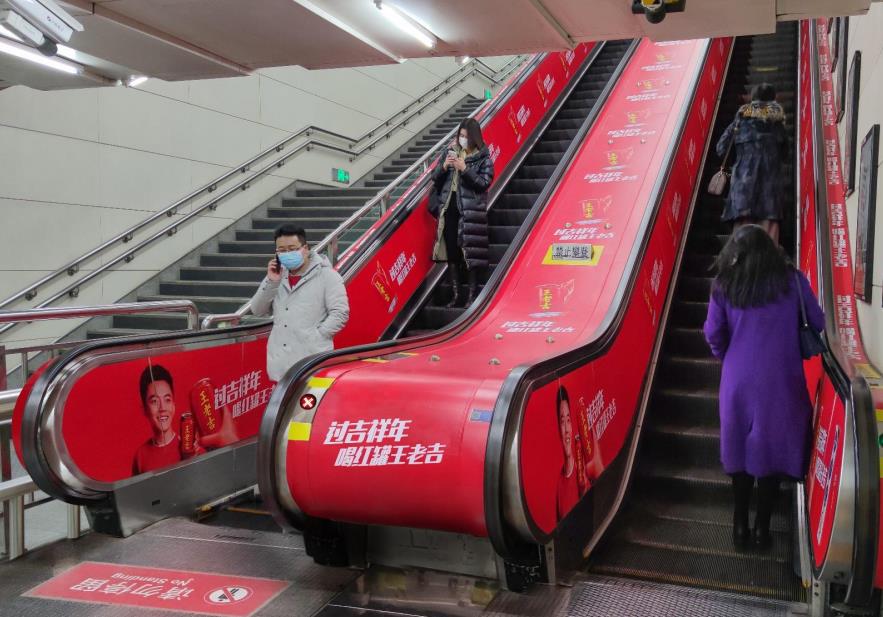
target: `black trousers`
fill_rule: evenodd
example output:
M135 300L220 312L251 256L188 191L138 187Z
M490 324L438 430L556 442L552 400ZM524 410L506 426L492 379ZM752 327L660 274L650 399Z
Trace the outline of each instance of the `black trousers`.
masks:
M755 529L769 530L771 517L778 491L780 480L776 477L757 478L758 492L757 510L755 520ZM734 492L734 524L748 526L750 501L756 477L741 472L732 475L732 481Z
M464 261L464 257L462 249L459 245L458 238L458 232L460 217L460 213L456 203L456 193L452 193L444 217L444 239L447 256L447 262L453 266L459 267Z

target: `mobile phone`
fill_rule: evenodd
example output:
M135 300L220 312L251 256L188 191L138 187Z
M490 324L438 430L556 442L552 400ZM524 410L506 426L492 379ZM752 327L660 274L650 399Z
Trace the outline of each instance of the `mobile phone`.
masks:
M451 158L455 158L458 156L456 151L453 149L449 149L447 153L447 156Z
M275 259L275 273L281 273L282 267L281 262L278 256L278 254Z

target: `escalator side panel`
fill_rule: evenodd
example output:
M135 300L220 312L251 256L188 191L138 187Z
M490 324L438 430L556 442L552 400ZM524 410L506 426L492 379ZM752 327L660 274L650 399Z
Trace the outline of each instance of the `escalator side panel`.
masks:
M378 340L400 310L419 287L433 266L432 247L435 241L437 221L428 213L428 193L422 196L411 214L396 235L394 242L390 241L379 247L370 260L360 265L358 271L348 276L347 285L351 312L348 324L335 338L336 347L341 348ZM483 127L483 133L498 174L511 162L567 86L574 72L586 59L594 47L594 42L577 45L573 51L549 54L527 79L503 109ZM384 225L387 218L383 216L376 226Z
M712 115L729 55L730 40L713 41L696 84L686 70L658 71L659 78L672 83L660 90L661 97L671 93L675 110L690 104L690 97L695 90L689 115L673 137L660 140L661 144L680 142L670 161L671 173L662 179L665 184L656 203L648 196L629 195L629 190L610 190L613 204L647 203L645 212L635 218L653 217L651 236L641 256L640 269L628 300L628 306L616 339L603 356L574 370L575 358L568 367L564 362L550 383L530 393L519 432L525 435L544 434L546 439L522 439L518 463L522 477L524 505L511 500L504 508L510 511L523 506L527 511L525 518L536 526L519 530L525 539L542 539L544 534L550 534L576 504L576 496L588 493L584 500L593 502L593 519L600 522L615 504L596 498L595 491L589 490L615 461L632 436L651 359L661 327L660 319L671 284L692 198L699 181L698 166L712 126ZM557 543L567 555L565 566L572 567L584 558L587 526L574 526L569 537ZM571 449L575 461L573 474L566 476L562 451L550 452L550 444L564 444L559 434L559 419L566 412L570 419ZM614 118L628 118L640 113L646 104L635 101L632 89L637 77L625 78ZM663 128L648 120L636 136L640 139L663 132ZM613 211L605 216L615 230L623 228ZM510 497L519 494L511 491L514 480L504 490ZM684 59L669 62L690 65ZM627 141L618 148L629 148ZM579 531L584 537L572 536Z

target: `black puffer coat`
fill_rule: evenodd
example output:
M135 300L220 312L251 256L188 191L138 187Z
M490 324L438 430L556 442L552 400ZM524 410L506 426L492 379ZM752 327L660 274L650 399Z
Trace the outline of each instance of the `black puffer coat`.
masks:
M444 169L443 164L448 153L442 155L433 174L434 189L437 193L430 198L430 213L440 221L444 221L444 213L447 207L458 207L460 215L458 230L458 245L463 249L467 268L471 269L489 266L488 218L487 214L488 190L494 178L494 168L487 146L483 148L465 159L466 169L460 173L456 200L450 200L454 169ZM440 223L433 255L438 255L440 246L445 244Z
M784 123L785 116L782 108L777 102L753 102L741 107L736 117L721 136L716 148L718 156L723 157L732 143L733 149L731 154L732 172L730 188L722 218L725 222L744 218L782 221L784 204L784 181L782 171L782 164L788 153L788 141Z

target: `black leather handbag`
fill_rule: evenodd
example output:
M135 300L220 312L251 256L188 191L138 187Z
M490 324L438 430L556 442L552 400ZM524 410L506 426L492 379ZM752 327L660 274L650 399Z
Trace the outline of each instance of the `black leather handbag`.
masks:
M799 276L795 271L795 279L800 307L799 342L802 359L809 359L826 351L827 346L821 334L812 327L808 322L806 311L805 303L802 292L802 287Z

